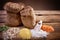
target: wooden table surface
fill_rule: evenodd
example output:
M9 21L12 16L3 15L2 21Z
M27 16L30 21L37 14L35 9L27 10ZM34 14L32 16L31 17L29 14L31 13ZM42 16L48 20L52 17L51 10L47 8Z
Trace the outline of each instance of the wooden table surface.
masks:
M35 10L36 18L37 22L39 20L43 20L43 24L45 24L53 26L53 28L56 30L54 32L50 33L46 39L47 40L60 40L60 11L43 11ZM0 12L0 26L3 25L6 19L3 19L7 16L4 15L6 15L6 11L2 10ZM1 33L0 36L1 38ZM3 17L2 18L2 16L3 16ZM38 39L37 38L37 40L38 40ZM40 39L39 38L39 40L40 40Z

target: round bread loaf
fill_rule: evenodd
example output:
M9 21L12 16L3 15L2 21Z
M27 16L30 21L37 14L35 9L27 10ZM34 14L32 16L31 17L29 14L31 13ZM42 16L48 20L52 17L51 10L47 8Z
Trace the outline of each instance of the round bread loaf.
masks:
M5 4L4 9L10 12L17 13L24 8L24 5L22 3L18 4L18 3L9 2Z
M20 10L21 18L22 22L25 27L30 28L34 28L36 21L36 16L35 16L33 8L30 6L26 6L21 12Z

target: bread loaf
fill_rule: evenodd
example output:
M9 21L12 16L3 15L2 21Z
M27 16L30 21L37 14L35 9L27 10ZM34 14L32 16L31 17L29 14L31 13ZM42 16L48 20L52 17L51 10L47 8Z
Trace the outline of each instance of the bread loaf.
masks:
M18 4L19 3L9 2L5 4L4 9L10 12L17 13L24 8L24 4L23 6L22 3Z
M26 6L21 12L20 10L21 18L22 22L25 27L30 28L34 28L36 21L36 19L33 8L30 6Z

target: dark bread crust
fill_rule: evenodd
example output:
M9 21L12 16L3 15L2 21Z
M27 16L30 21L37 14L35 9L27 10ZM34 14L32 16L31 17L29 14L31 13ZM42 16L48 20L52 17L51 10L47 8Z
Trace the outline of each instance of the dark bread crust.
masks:
M21 21L20 15L19 14L15 14L13 13L7 12L7 16L6 25L13 27L17 27L17 26L21 25L22 22Z
M24 8L24 5L22 3L18 4L18 3L9 2L5 4L4 9L10 12L17 13Z

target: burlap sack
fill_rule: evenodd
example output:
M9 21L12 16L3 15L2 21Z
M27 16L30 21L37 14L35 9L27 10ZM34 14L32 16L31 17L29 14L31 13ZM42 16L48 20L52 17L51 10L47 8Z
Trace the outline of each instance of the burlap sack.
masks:
M6 25L10 26L14 26L12 27L16 26L17 27L19 25L21 25L21 19L19 14L17 13L18 14L7 12L7 18Z
M34 28L36 21L36 19L33 8L29 6L26 6L21 12L20 10L21 18L22 22L25 27L30 28Z
M24 8L24 6L21 2L20 4L12 2L9 2L5 4L4 9L10 12L17 13Z

